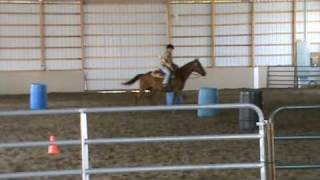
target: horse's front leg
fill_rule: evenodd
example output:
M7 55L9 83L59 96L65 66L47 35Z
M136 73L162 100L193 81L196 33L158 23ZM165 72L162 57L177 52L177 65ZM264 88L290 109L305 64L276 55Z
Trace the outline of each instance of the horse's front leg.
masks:
M178 102L183 103L180 101L183 101L184 96L183 98L184 93L183 95L182 91L175 91L174 93L173 104L177 105L175 104L177 104L177 100ZM179 102L178 99L178 97L179 98Z
M182 102L186 102L188 98L188 96L184 93L180 92L182 93L179 95L181 98Z
M172 105L176 105L177 97L177 93L175 92L173 92Z
M174 90L173 102L172 100L172 105L177 105L177 100L179 97L179 95L180 97L182 93L178 91L179 92L175 91ZM173 109L172 114L175 114L176 111L174 110Z

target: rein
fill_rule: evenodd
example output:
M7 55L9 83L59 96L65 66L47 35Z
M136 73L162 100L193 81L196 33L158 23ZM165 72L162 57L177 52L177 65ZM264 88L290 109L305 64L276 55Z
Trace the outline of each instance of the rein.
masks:
M191 72L189 79L196 79L202 77L199 73L193 72Z

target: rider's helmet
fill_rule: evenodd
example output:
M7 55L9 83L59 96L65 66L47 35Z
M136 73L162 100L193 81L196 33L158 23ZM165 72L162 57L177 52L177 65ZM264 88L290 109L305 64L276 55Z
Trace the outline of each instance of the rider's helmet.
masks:
M168 49L175 49L175 47L171 44L169 44L165 47Z

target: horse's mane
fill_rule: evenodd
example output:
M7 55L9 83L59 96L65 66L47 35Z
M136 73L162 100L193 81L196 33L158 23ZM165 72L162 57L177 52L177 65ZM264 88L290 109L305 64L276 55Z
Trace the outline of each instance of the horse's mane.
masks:
M188 67L197 62L197 60L192 60L194 61L191 61L185 64L179 68L178 67L178 71L184 70L187 66Z

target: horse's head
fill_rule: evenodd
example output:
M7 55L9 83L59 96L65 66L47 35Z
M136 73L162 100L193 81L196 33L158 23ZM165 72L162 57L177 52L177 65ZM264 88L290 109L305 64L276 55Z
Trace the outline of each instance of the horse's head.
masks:
M206 76L206 72L201 63L198 59L195 59L193 62L193 66L194 64L193 68L193 72L195 72L203 76Z

